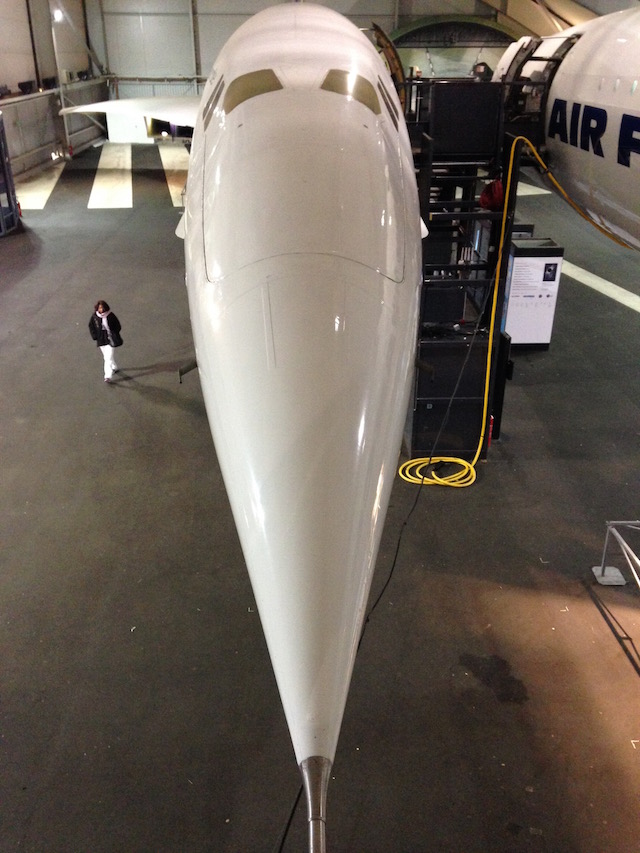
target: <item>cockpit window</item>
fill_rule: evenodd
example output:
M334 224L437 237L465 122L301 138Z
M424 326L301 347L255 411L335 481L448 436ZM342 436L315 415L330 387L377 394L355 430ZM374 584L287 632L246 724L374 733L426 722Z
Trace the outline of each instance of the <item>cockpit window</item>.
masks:
M223 100L223 108L225 113L229 113L244 101L262 94L279 90L283 87L274 71L270 69L264 69L239 76L229 84Z
M344 70L332 69L327 74L321 87L323 90L332 92L353 98L365 106L377 115L381 112L380 103L373 85L364 77Z
M398 110L386 91L380 78L378 78L378 90L389 113L396 130L398 129Z
M207 129L211 120L212 116L217 104L224 85L224 79L221 77L215 87L203 111L203 118L205 130Z

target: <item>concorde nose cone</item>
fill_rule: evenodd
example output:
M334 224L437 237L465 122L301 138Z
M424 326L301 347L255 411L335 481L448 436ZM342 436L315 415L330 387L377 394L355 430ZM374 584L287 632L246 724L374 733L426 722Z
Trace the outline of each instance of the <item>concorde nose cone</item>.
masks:
M222 53L205 91L205 103L194 137L185 223L188 292L196 352L207 413L298 762L313 759L333 761L389 495L395 475L415 350L420 263L419 208L409 141L387 73L371 43L343 18L318 6L300 4L257 16L249 30L241 28ZM275 19L286 36L276 39Z
M393 482L407 402L407 384L415 334L416 286L397 283L358 263L331 256L292 255L264 260L237 273L223 284L240 295L227 303L222 317L215 317L215 288L210 289L212 321L199 337L198 360L212 430L298 762L315 755L333 761L389 493Z

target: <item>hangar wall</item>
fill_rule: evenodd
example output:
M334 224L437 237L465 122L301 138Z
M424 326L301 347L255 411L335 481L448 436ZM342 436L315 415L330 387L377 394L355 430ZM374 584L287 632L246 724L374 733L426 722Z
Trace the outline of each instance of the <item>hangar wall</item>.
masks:
M228 0L119 0L86 0L87 8L101 4L104 23L104 56L111 72L120 76L197 75L207 77L223 45L240 24L260 10L276 4L273 0L242 0L236 3ZM453 11L468 14L493 14L486 4L475 0L367 0L329 0L323 4L344 14L360 27L370 27L373 20L387 32L429 13L449 14Z
M17 86L18 80L30 79L33 74L33 55L30 41L28 16L26 5L12 3L11 0L0 0L0 91L5 87L10 90Z
M207 76L221 47L236 28L257 11L276 4L276 0L115 0L0 0L0 84L15 94L19 81L53 76L60 69L76 72L89 65L84 40L96 54L97 61L90 63L95 74L101 65L117 76ZM496 12L491 3L479 0L324 0L324 4L346 15L359 26L369 27L372 20L389 32L427 15L450 14L493 16ZM54 24L53 13L58 9L64 12L64 20Z
M101 135L100 129L85 122L81 135L69 132L71 122L58 117L59 105L84 103L108 97L106 87L97 98L94 84L106 73L120 96L193 94L209 73L220 49L237 27L257 11L276 4L276 0L0 0L0 107L4 115L10 155L16 174L48 161L58 151L77 150ZM495 14L485 1L474 0L328 0L324 4L350 17L358 26L369 27L373 20L388 32L428 13Z

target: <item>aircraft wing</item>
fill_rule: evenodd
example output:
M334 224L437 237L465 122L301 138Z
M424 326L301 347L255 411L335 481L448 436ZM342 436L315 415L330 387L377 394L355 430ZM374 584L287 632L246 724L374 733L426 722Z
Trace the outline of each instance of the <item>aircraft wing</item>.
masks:
M156 97L117 99L63 108L59 114L86 113L103 113L116 116L133 118L142 116L168 122L172 124L184 127L195 127L199 104L201 100L200 96L175 96L173 97Z

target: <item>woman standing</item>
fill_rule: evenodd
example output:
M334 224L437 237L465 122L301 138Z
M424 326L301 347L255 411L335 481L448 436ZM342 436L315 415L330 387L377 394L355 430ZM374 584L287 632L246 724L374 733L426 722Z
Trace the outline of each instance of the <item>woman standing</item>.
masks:
M121 325L117 317L111 310L107 302L100 300L95 305L94 312L89 322L90 335L102 352L104 360L104 382L110 383L113 375L118 369L114 357L114 348L122 345L123 341L120 335Z

